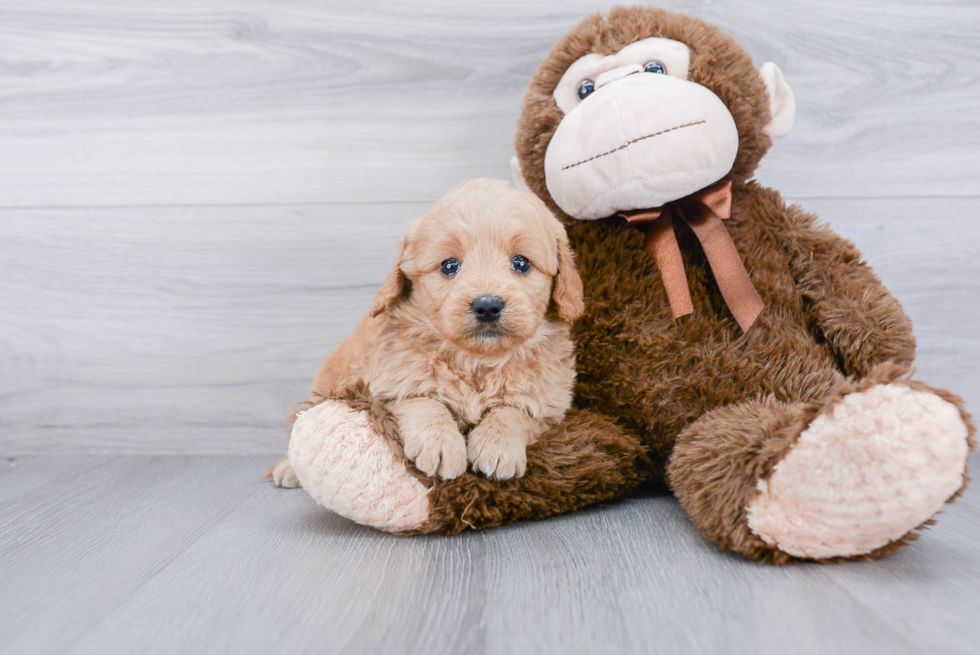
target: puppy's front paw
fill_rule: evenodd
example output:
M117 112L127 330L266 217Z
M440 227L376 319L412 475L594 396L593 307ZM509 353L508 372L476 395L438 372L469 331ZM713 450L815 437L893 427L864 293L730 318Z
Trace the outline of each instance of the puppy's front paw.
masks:
M425 426L414 430L403 425L401 430L405 454L414 463L417 468L430 477L437 475L444 479L453 479L464 473L467 468L467 455L465 439L454 425L450 430L434 426Z
M468 439L467 454L475 472L481 472L492 479L504 480L523 476L527 467L526 442L522 437L510 431L505 431L495 426L480 424L471 431Z

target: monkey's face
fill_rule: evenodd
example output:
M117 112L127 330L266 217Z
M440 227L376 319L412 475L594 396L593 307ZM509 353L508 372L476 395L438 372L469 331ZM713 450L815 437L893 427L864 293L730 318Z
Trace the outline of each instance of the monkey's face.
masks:
M724 178L747 179L771 141L789 131L795 110L793 95L775 64L767 63L757 72L748 54L723 32L697 19L650 8L616 8L607 17L595 16L585 20L557 45L535 75L525 101L517 143L519 158L515 172L528 171L527 183L536 192L570 217L587 220L604 218L624 211L654 208L687 196Z
M545 160L546 185L554 201L568 214L580 219L601 219L618 211L656 207L696 191L722 178L732 168L740 141L734 119L722 101L706 87L688 80L689 50L685 44L664 38L650 38L631 44L611 56L585 55L568 68L554 92L556 103L565 114L547 149Z

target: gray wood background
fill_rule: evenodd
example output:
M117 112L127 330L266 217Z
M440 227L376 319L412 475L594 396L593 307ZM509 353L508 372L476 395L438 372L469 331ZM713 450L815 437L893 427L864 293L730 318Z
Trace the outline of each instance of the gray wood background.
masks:
M393 260L395 242L407 222L463 177L507 176L515 121L527 80L553 42L578 20L606 3L579 0L450 2L176 1L0 1L0 453L7 455L113 453L271 454L284 448L283 419L302 398L322 356L354 327ZM820 215L857 244L913 316L920 344L919 377L963 394L972 410L980 410L980 331L980 223L975 210L980 192L980 14L976 2L737 2L664 2L667 7L703 17L736 35L759 63L774 60L795 90L799 108L794 131L767 155L757 178Z

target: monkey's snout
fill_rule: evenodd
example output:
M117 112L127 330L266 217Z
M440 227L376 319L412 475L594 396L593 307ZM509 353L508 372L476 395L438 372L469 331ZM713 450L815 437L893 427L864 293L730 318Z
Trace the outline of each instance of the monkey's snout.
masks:
M600 89L597 79L595 92L568 112L555 130L545 154L545 173L547 188L553 200L568 215L581 220L601 219L625 210L657 207L695 192L720 179L732 168L738 151L739 139L735 121L724 102L708 88L694 82L659 74L625 74ZM618 74L629 70L625 69L612 71Z

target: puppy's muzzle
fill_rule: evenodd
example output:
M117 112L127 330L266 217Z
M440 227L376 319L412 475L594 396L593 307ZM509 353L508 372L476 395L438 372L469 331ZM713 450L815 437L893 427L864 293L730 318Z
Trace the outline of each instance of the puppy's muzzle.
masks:
M505 305L504 301L499 296L489 295L482 295L473 300L471 304L471 310L477 321L484 323L494 323L500 319Z

